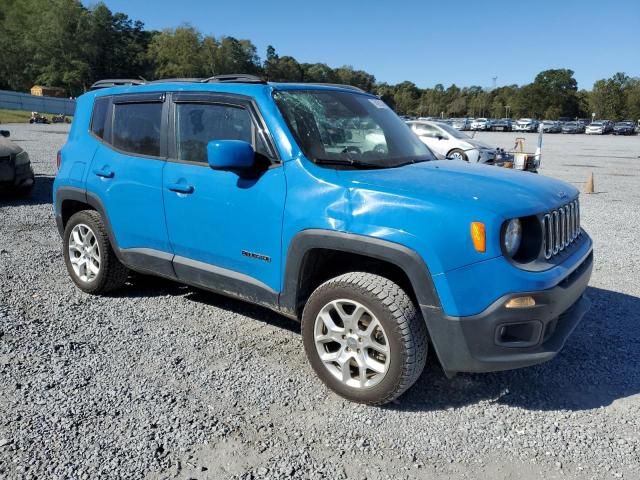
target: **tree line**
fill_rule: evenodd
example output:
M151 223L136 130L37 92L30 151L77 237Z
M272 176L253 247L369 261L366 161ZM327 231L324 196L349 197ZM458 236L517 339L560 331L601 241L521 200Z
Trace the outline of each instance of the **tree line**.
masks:
M106 78L141 78L145 79L206 77L228 73L247 73L261 76L271 81L335 83L349 84L378 95L399 113L418 116L529 117L556 119L561 117L578 118L590 117L594 111L598 118L619 119L640 119L640 80L618 72L610 78L596 81L591 90L579 90L572 69L551 69L539 73L530 85L512 85L489 89L478 86L465 87L436 85L432 88L419 88L409 80L395 85L377 82L373 74L347 66L333 68L324 63L301 63L291 56L279 56L273 46L269 46L262 61L252 40L223 36L205 35L188 25L162 31L146 30L143 23L118 12L112 13L103 2L86 9L79 0L3 0L0 9L0 88L27 92L33 84L62 87L71 96L77 96L87 90L94 81Z

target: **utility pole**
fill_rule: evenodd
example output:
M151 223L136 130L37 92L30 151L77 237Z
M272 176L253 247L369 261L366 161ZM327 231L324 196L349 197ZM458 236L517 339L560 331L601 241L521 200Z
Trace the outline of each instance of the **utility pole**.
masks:
M493 91L496 87L497 83L497 78L498 78L497 76L493 76L492 79L492 89Z

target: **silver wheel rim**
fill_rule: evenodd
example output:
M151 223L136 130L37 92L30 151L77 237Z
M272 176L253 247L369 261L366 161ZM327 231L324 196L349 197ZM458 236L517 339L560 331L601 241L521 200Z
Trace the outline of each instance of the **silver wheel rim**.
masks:
M464 159L463 155L459 152L455 152L450 155L451 160L452 159L457 160L464 160Z
M382 326L378 319L368 308L353 300L339 299L326 304L320 311L315 321L314 330L315 346L320 359L332 376L347 386L359 389L371 388L384 379L389 367L390 359L389 342Z
M93 231L85 224L79 224L74 227L70 233L68 250L70 263L77 278L84 282L90 282L94 281L100 272L101 260L99 244Z

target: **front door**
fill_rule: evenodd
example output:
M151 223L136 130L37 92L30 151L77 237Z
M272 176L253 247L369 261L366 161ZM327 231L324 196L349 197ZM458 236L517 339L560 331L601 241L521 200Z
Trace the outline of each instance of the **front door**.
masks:
M182 93L173 95L173 107L170 116L170 157L165 166L163 177L163 192L169 239L175 254L174 267L179 279L225 293L236 294L258 303L275 304L280 284L281 231L286 189L284 173L281 164L275 160L276 154L256 109L248 102L239 97ZM256 161L265 166L250 173L214 170L209 167L206 154L207 143L212 140L243 140L252 144L256 152Z

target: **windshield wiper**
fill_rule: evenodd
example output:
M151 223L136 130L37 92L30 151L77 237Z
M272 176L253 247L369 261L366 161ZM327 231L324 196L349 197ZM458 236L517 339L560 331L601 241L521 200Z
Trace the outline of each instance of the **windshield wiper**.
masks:
M375 168L390 168L387 166L379 163L365 162L360 160L354 159L350 159L342 158L336 159L316 158L315 161L316 164L327 165L344 165L356 167Z
M397 164L394 165L394 167L399 167L412 164L426 162L434 160L430 158L420 158L418 159L413 159Z

